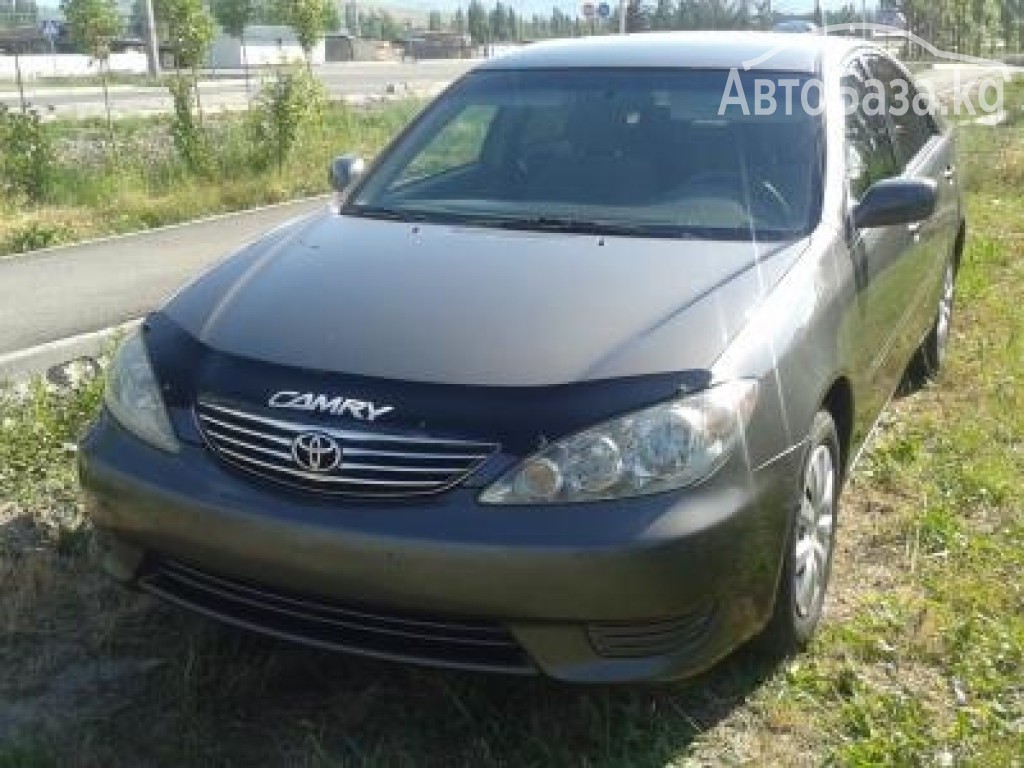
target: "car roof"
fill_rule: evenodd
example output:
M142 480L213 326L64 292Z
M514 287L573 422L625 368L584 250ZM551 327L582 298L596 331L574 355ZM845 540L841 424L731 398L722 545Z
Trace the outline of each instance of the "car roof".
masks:
M536 43L479 64L478 69L501 70L551 68L700 68L727 69L754 62L745 68L756 70L813 73L822 70L822 60L844 57L848 52L865 45L863 40L812 34L799 35L766 32L700 31L598 36Z

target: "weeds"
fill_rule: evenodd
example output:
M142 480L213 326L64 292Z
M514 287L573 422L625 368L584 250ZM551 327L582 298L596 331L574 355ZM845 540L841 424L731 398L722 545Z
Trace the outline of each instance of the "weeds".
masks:
M33 110L23 114L14 111L0 103L0 195L16 199L22 197L33 203L41 202L47 197L53 178L53 165L54 153L50 135L41 121L38 112Z
M274 164L279 174L284 171L285 165L303 134L321 127L328 96L321 83L304 68L289 70L278 69L272 79L265 82L249 116L253 137L254 159L261 169Z
M171 133L176 150L186 168L193 174L201 177L208 176L212 167L212 155L208 138L202 127L198 113L192 78L181 75L168 78L167 85L172 97L174 111L171 124Z
M328 191L326 170L331 157L349 150L371 156L418 111L421 102L395 102L365 109L354 109L328 102L320 112L299 104L311 91L296 81L281 91L276 108L272 101L254 108L253 117L238 114L207 117L201 128L194 116L139 118L115 122L117 156L113 162L106 152L95 152L96 141L105 135L105 125L100 121L56 122L40 125L53 160L45 167L39 202L0 191L0 256L95 236L143 229ZM295 130L285 127L284 120L298 119ZM0 164L7 155L0 144ZM8 177L0 174L0 187Z
M69 392L59 392L38 381L26 390L0 389L0 501L11 501L23 505L52 503L57 499L73 500L78 497L70 458L74 456L76 444L87 422L96 412L102 392L102 382L94 379Z

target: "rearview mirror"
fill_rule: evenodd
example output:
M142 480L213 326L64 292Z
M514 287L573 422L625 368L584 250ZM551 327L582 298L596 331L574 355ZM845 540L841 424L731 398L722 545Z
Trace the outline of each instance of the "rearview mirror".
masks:
M343 192L353 184L365 171L366 163L360 156L353 154L347 154L335 158L331 163L329 170L329 178L332 188L337 192Z
M868 228L913 223L928 218L934 210L936 202L936 184L934 180L923 178L891 178L878 181L869 188L853 212L854 223L857 228Z

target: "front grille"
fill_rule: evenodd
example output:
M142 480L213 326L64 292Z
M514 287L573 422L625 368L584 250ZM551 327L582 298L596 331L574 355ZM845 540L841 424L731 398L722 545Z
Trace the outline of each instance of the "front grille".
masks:
M531 675L535 670L512 635L501 625L480 620L394 612L371 607L343 605L328 600L297 595L222 576L213 575L176 561L161 560L138 580L140 587L158 597L219 620L254 631L320 648L436 666Z
M237 467L276 482L318 493L370 497L399 497L438 493L461 482L480 466L497 448L496 444L333 428L279 419L220 404L200 401L196 407L197 422L207 443L218 456ZM316 472L303 468L296 459L293 447L297 438L311 433L329 436L341 450L341 463L330 471Z
M710 626L714 613L714 606L709 606L693 613L668 619L644 622L616 623L595 623L588 625L588 633L593 647L600 655L611 658L622 658L656 656L666 654L695 643L701 639Z

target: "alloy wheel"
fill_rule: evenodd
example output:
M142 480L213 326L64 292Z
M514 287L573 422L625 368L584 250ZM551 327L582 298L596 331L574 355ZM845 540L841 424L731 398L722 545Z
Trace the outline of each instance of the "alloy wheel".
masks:
M837 479L835 465L830 447L820 443L813 450L805 467L802 495L795 540L795 567L793 571L795 611L802 618L812 615L821 601L827 580L828 568L834 540L834 516Z

